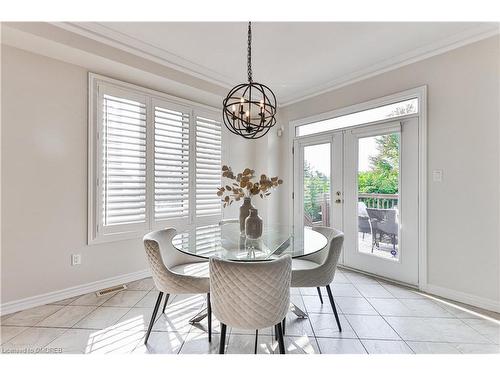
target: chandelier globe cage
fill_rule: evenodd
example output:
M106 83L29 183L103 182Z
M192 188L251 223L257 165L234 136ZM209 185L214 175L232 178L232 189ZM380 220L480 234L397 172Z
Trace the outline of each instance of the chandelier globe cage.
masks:
M248 23L248 53L247 58L248 82L240 84L232 88L226 97L223 101L223 121L228 130L234 134L241 136L247 139L257 139L263 137L276 123L275 117L277 108L275 95L269 87L263 84L253 81L252 77L251 58L251 22Z

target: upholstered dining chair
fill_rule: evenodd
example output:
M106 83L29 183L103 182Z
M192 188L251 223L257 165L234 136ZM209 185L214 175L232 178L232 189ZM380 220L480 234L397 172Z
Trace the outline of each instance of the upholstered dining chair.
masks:
M207 294L207 309L208 329L209 343L211 340L211 334L212 328L210 294L209 270L209 266L207 261L200 258L188 255L176 250L172 244L172 240L176 233L176 229L171 228L154 231L145 235L143 239L145 249L155 285L159 292L144 342L147 343L149 337L162 299L163 294L166 294L162 312L164 313L170 294Z
M212 298L212 305L213 313L220 322L221 330L219 354L223 354L225 350L226 326L234 328L249 330L257 330L273 326L278 339L280 353L285 355L285 348L281 323L289 308L290 302L291 258L287 255L274 260L255 262L240 262L223 260L215 257L210 258L210 291Z
M344 234L336 229L318 226L311 228L324 235L328 240L327 246L319 252L303 257L297 259L293 259L292 264L292 274L291 287L316 287L320 298L321 304L323 304L323 300L320 287L326 287L328 295L335 317L339 331L342 331L341 326L334 299L329 285L333 280L344 239Z

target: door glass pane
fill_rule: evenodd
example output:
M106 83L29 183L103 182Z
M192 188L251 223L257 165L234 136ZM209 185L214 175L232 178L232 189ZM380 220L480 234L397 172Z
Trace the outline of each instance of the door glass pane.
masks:
M358 145L358 251L393 260L398 260L400 255L399 242L399 199L400 133L396 132L391 134L360 138Z
M330 218L330 161L331 143L325 143L323 144L313 145L304 147L303 183L304 226L330 226L331 221Z

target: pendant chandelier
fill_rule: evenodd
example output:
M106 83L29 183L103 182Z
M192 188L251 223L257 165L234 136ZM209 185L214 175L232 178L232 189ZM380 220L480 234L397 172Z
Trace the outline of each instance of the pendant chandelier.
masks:
M248 24L248 41L247 60L248 82L240 84L231 89L227 96L223 101L223 121L228 130L235 134L248 139L256 139L265 135L276 123L276 98L273 92L265 85L260 83L254 82L252 78L251 55L251 21Z

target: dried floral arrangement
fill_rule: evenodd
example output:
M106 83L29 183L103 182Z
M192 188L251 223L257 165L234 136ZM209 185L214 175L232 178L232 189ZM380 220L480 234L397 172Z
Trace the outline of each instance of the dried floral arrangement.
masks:
M235 175L229 166L224 165L222 168L222 177L236 182L218 188L217 196L221 197L224 207L231 205L234 201L238 201L242 198L256 196L257 194L261 198L267 197L271 194L271 190L276 188L284 182L276 176L274 177L269 177L262 173L259 180L255 182L256 176L254 170L247 168L242 172Z

